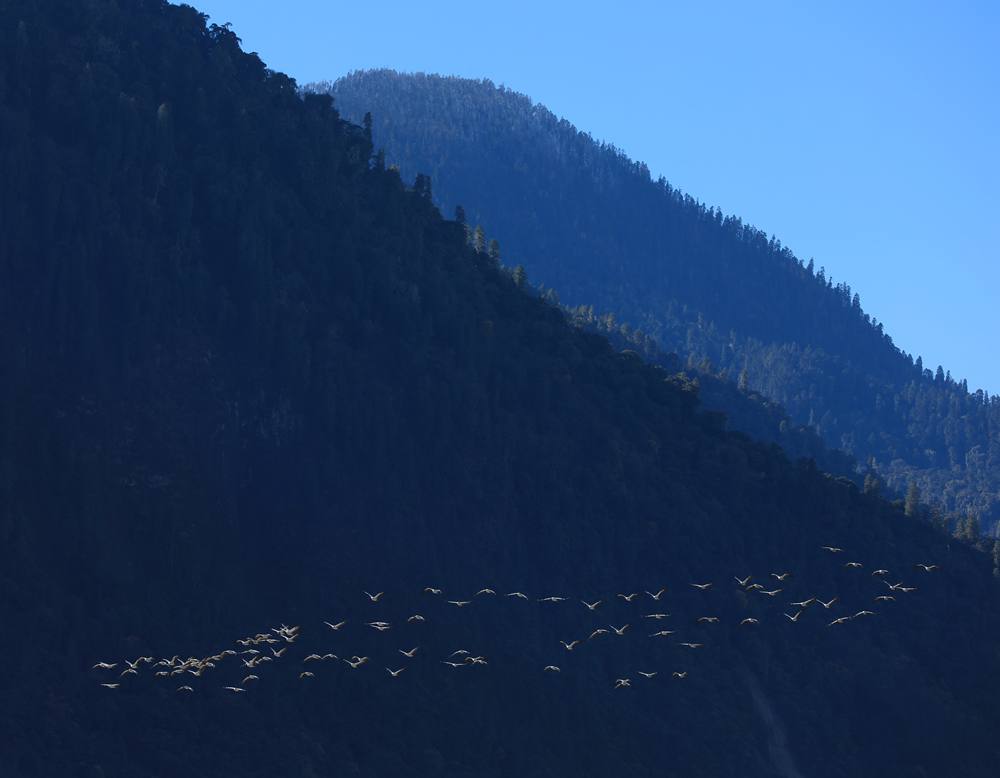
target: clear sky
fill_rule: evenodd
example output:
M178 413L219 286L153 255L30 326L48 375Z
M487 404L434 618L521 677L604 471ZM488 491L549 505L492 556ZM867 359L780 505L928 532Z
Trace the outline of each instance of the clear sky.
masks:
M526 94L597 138L612 142L694 197L752 222L859 293L865 309L881 321L899 346L978 388L1000 392L1000 2L816 1L612 2L388 0L378 3L327 0L203 0L193 3L218 23L232 22L246 49L303 83L336 78L352 70L377 67L487 78Z

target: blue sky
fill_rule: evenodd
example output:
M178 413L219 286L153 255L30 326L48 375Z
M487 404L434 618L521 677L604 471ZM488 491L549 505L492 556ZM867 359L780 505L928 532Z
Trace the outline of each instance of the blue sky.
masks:
M975 388L1000 393L1000 33L1000 2L727 2L475 2L338 2L327 0L206 0L194 4L219 23L230 21L248 49L301 82L336 78L354 69L380 67L487 78L524 93L598 138L612 142L693 196L757 225L858 292L866 310L885 324L897 343L932 367L941 364Z

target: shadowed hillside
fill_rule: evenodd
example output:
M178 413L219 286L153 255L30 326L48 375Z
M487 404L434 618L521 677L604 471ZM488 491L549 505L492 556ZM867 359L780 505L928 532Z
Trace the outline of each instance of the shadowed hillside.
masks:
M676 352L691 366L707 363L785 407L794 423L813 425L830 448L841 449L866 466L900 496L912 490L948 517L949 529L965 537L993 528L1000 515L1000 398L973 392L940 367L934 372L898 349L880 324L863 311L858 294L792 255L778 240L675 189L612 146L601 144L528 98L488 82L380 70L356 72L334 83L308 87L334 94L338 108L355 121L372 112L374 140L407 178L423 172L433 180L435 199L449 212L462 203L471 225L481 223L500 240L511 264L523 263L532 279L554 289L569 306L590 305L650 334L666 352Z
M661 775L664 763L685 775L992 775L997 758L999 614L990 560L869 494L722 428L718 415L701 413L690 385L570 324L560 309L523 291L489 256L467 247L463 226L440 219L424 183L412 188L380 165L364 129L341 120L326 96L300 97L295 83L242 51L233 30L212 26L197 11L152 0L15 0L0 5L0 610L7 632L0 686L0 771L4 776ZM668 587L658 602L676 636L648 637L649 595L627 604L617 594ZM439 661L459 648L489 657L485 666L451 668ZM244 681L234 651L259 651L272 659ZM854 618L889 582L917 588ZM835 601L792 622L781 613L813 595ZM340 659L305 663L306 651L373 657L356 671ZM399 650L419 643L423 652L398 679ZM781 591L767 595L732 580L749 574ZM279 635L281 623L302 627L298 642ZM588 637L607 620L624 633ZM592 618L582 599L607 600ZM558 641L588 640L571 654ZM263 632L277 643L243 643ZM426 624L404 621L419 607ZM791 571L779 587L769 574ZM385 634L363 624L391 623Z

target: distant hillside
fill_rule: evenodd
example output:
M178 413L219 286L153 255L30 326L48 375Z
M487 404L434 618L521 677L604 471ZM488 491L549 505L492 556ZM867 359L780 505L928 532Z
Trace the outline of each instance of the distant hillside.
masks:
M703 407L721 414L721 419L727 428L747 434L757 441L775 443L792 459L812 460L825 473L852 480L862 486L864 480L858 477L857 464L853 458L836 449L828 448L812 427L795 424L780 405L751 390L741 382L730 380L725 372L717 373L707 364L685 364L676 354L664 352L653 338L625 324L618 323L611 314L596 315L590 305L568 310L571 322L582 329L601 334L619 349L636 353L648 362L660 367L697 392Z
M531 279L553 288L569 306L591 305L651 334L665 351L674 351L692 365L705 361L785 407L795 423L813 425L830 447L842 449L875 471L898 495L917 488L922 497L957 520L971 514L990 529L1000 517L1000 398L970 392L941 368L933 372L897 348L881 325L863 311L857 293L792 255L778 240L675 189L611 146L601 144L526 97L488 82L381 71L356 72L334 83L309 88L331 92L344 115L358 122L371 111L375 141L407 179L424 172L432 179L435 200L449 213L462 203L470 224L480 223L501 241L507 261L524 264Z
M723 428L717 414L700 412L694 387L570 322L563 310L525 291L487 254L468 247L463 226L441 218L422 179L412 187L381 165L365 129L342 120L325 96L301 96L295 82L242 51L234 30L211 25L194 9L153 0L10 0L0 5L0 619L6 627L0 683L0 776L151 776L659 776L667 765L680 776L993 776L1000 756L1000 604L992 560L854 486ZM448 657L477 655L481 664L444 665ZM280 624L302 625L294 643ZM593 613L580 599L605 600Z

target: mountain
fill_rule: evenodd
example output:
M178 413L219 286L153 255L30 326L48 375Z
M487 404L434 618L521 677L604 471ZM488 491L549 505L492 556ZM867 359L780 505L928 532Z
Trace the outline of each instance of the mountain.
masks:
M655 775L667 764L686 776L992 775L998 758L1000 611L991 560L869 493L726 428L717 414L701 412L693 386L575 326L560 307L526 291L488 255L468 247L462 225L440 218L423 180L413 188L380 164L367 133L241 48L234 30L212 25L195 9L152 0L10 0L0 5L0 613L5 628L0 693L0 773L4 776ZM789 621L791 601L814 596L834 601ZM459 649L482 654L486 665L441 663ZM775 592L769 597L732 580L750 574ZM917 589L874 604L897 581ZM372 658L354 671L343 661L357 654ZM577 602L583 598L605 600L594 614ZM586 639L610 623L624 633ZM677 635L650 638L654 621ZM310 650L342 658L307 662ZM398 652L420 646L412 662ZM571 653L560 642L584 639Z
M729 429L743 433L758 441L777 444L789 458L809 460L826 473L851 480L861 485L866 482L858 477L856 461L844 452L827 447L811 426L795 424L780 405L739 383L730 380L725 372L718 373L705 364L685 365L676 354L664 352L653 338L627 324L617 322L612 314L596 315L592 306L580 306L566 310L571 322L582 330L600 334L621 351L639 355L646 361L663 369L696 392L702 405L718 415L719 423ZM553 292L546 289L545 298L551 299Z
M343 115L358 122L370 111L375 142L408 179L421 172L433 180L435 198L448 213L463 204L470 224L480 223L500 239L507 262L523 264L530 279L554 289L569 306L589 305L651 335L665 352L676 352L688 364L706 363L784 407L795 424L813 426L829 447L849 453L900 495L915 490L938 510L950 515L951 528L969 535L969 514L991 532L1000 517L1000 397L970 391L940 367L934 373L895 346L883 326L863 311L858 294L795 257L774 238L651 177L647 167L582 132L523 95L485 81L380 70L355 72L331 84L312 85L309 90L330 92Z

